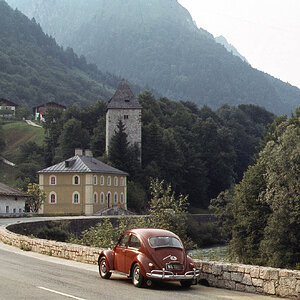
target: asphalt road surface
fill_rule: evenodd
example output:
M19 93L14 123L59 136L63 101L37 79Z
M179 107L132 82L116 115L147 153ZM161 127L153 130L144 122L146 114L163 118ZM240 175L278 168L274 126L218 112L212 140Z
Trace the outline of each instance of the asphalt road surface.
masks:
M89 265L35 253L21 250L15 247L9 246L0 242L0 299L6 300L35 299L79 299L77 300L102 299L106 300L113 299L156 299L186 299L209 300L207 299L226 300L230 299L239 300L256 300L279 299L271 297L242 293L207 287L199 285L184 289L176 282L161 283L153 288L137 288L133 286L130 279L122 276L113 274L110 280L101 279L98 274L98 268L94 265Z

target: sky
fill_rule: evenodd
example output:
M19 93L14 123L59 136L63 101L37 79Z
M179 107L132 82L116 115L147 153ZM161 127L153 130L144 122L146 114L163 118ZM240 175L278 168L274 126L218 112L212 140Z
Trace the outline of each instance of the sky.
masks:
M244 56L253 67L300 88L300 0L178 0L179 3L189 11L197 26L206 30L216 37L222 35Z

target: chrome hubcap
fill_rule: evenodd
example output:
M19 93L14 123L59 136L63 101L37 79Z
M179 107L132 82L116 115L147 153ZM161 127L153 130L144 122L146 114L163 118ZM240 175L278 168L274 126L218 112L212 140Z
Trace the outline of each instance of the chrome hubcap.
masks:
M100 269L102 274L105 274L106 272L106 263L107 262L103 261L101 263Z
M137 266L137 268L135 268L134 275L134 282L136 285L139 281L140 277L140 270Z

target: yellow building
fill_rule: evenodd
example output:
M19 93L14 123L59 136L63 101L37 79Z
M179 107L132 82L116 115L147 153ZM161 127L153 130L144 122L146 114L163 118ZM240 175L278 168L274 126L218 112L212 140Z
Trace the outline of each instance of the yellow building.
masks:
M101 210L108 208L119 207L127 210L127 173L112 167L92 157L92 153L86 150L84 156L82 150L75 150L75 156L57 164L49 167L38 172L39 176L39 183L40 189L46 193L46 198L40 210L40 213L49 214L79 214L92 215Z

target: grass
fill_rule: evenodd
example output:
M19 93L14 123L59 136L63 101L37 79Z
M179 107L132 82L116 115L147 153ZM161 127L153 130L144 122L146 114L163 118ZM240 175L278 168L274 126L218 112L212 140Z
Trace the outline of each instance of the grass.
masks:
M8 122L3 124L2 128L3 128L6 145L6 147L2 154L6 159L13 161L17 155L19 150L19 146L24 143L31 141L34 142L40 146L42 146L44 141L44 129L28 125L25 121L17 121L15 122Z

